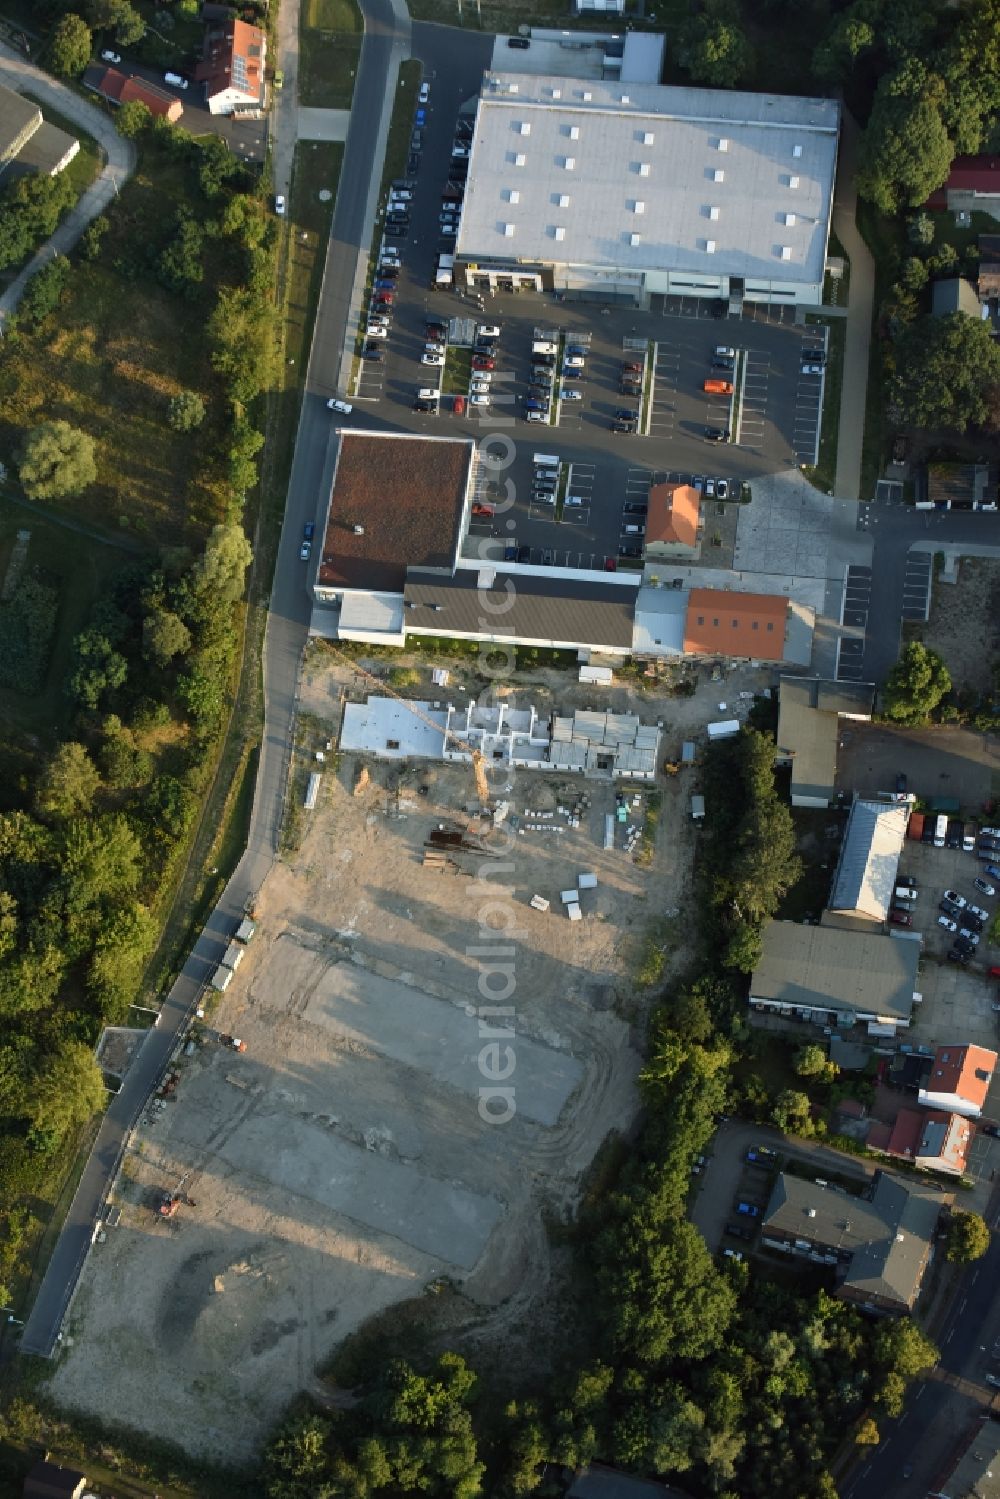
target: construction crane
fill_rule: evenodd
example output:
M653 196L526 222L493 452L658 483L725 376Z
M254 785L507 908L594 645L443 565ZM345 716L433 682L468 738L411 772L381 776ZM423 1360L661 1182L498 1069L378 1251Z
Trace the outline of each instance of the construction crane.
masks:
M491 798L486 769L487 760L483 753L449 728L444 728L386 683L326 642L328 649L346 665L367 679L381 692L385 692L397 700L414 716L437 733L442 733L471 759L477 794L482 808L489 805Z

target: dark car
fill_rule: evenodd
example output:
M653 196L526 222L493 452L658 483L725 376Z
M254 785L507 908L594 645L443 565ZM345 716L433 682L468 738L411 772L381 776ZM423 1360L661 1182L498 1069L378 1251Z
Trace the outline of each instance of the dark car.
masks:
M643 365L638 362L622 362L621 370L623 375L632 374L641 375L643 370Z
M395 279L381 278L374 282L374 289L377 291L393 291L396 289L395 284Z
M517 558L518 549L515 544L508 544L504 549L503 558L505 562L516 562Z
M896 777L895 788L897 795L906 795L908 783L906 774L900 772Z
M611 431L617 434L632 435L637 432L637 424L633 423L616 422L612 422L611 427Z
M889 919L892 924L908 927L912 926L912 916L906 912L893 908L890 912Z
M725 1233L740 1240L749 1241L753 1239L753 1231L744 1225L735 1223L727 1223L725 1229Z
M507 42L508 48L522 50L527 50L530 46L530 40L526 38L518 36L510 36Z
M747 1151L745 1159L749 1164L762 1164L770 1166L777 1161L777 1155L775 1151L767 1147L754 1146Z
M970 960L969 955L956 949L952 948L946 954L946 960L952 963L967 966Z
M530 563L531 553L531 546L523 545L518 548L516 561L521 564L526 564Z
M551 355L537 354L533 354L531 362L533 367L548 369L554 368L555 364L555 357Z
M584 375L584 371L579 369L563 367L561 379L565 380L575 380L582 379Z
M992 1123L984 1123L980 1125L980 1132L993 1138L1000 1138L1000 1125Z
M616 420L633 423L638 421L638 412L624 408L617 408L615 414Z
M408 156L406 169L408 174L413 175L419 170L420 162L419 156L415 153L412 153Z
M726 300L722 298L713 299L712 308L712 316L718 320L726 316L728 311L728 304Z
M822 364L826 362L827 354L825 349L821 347L804 347L801 352L800 358L803 363L818 363Z
M735 360L730 356L717 354L713 356L711 363L713 368L731 372L735 369Z
M729 441L730 437L730 433L728 429L712 426L707 426L704 430L705 439L711 442L719 443Z
M619 558L628 559L639 559L642 555L642 548L634 545L622 546L618 547L618 554Z
M922 843L933 844L935 820L933 816L926 816L924 827L921 837Z
M436 341L443 340L447 334L447 328L445 324L437 321L430 320L426 322L425 327L427 338Z
M572 345L568 345L565 350L566 355L586 358L589 354L590 350L580 346Z
M432 413L437 410L437 403L424 398L418 398L414 401L412 409L416 412Z
M381 362L383 359L383 352L380 347L373 345L365 345L362 356L366 361L375 362Z
M949 820L946 836L946 846L951 849L958 849L962 847L963 829L963 823Z

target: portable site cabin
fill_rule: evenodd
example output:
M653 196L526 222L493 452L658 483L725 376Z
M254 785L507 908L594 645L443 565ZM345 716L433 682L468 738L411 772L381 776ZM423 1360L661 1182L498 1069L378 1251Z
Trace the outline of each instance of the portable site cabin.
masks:
M250 943L255 935L256 927L256 922L247 916L240 923L236 931L235 936L236 941L240 942L246 945Z

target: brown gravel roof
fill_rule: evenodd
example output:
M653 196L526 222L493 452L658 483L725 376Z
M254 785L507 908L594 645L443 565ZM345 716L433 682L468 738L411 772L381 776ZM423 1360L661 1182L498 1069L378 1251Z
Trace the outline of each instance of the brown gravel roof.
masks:
M318 578L319 585L401 592L408 566L452 569L457 556L464 503L474 444L469 439L436 439L345 431L342 435ZM364 535L354 534L354 525L364 526Z

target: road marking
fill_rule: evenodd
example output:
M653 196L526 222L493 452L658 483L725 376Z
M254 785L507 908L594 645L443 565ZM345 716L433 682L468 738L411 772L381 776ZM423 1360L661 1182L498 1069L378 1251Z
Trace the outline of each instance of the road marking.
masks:
M968 1297L965 1297L961 1302L958 1309L958 1313L959 1315L963 1314L967 1306Z

